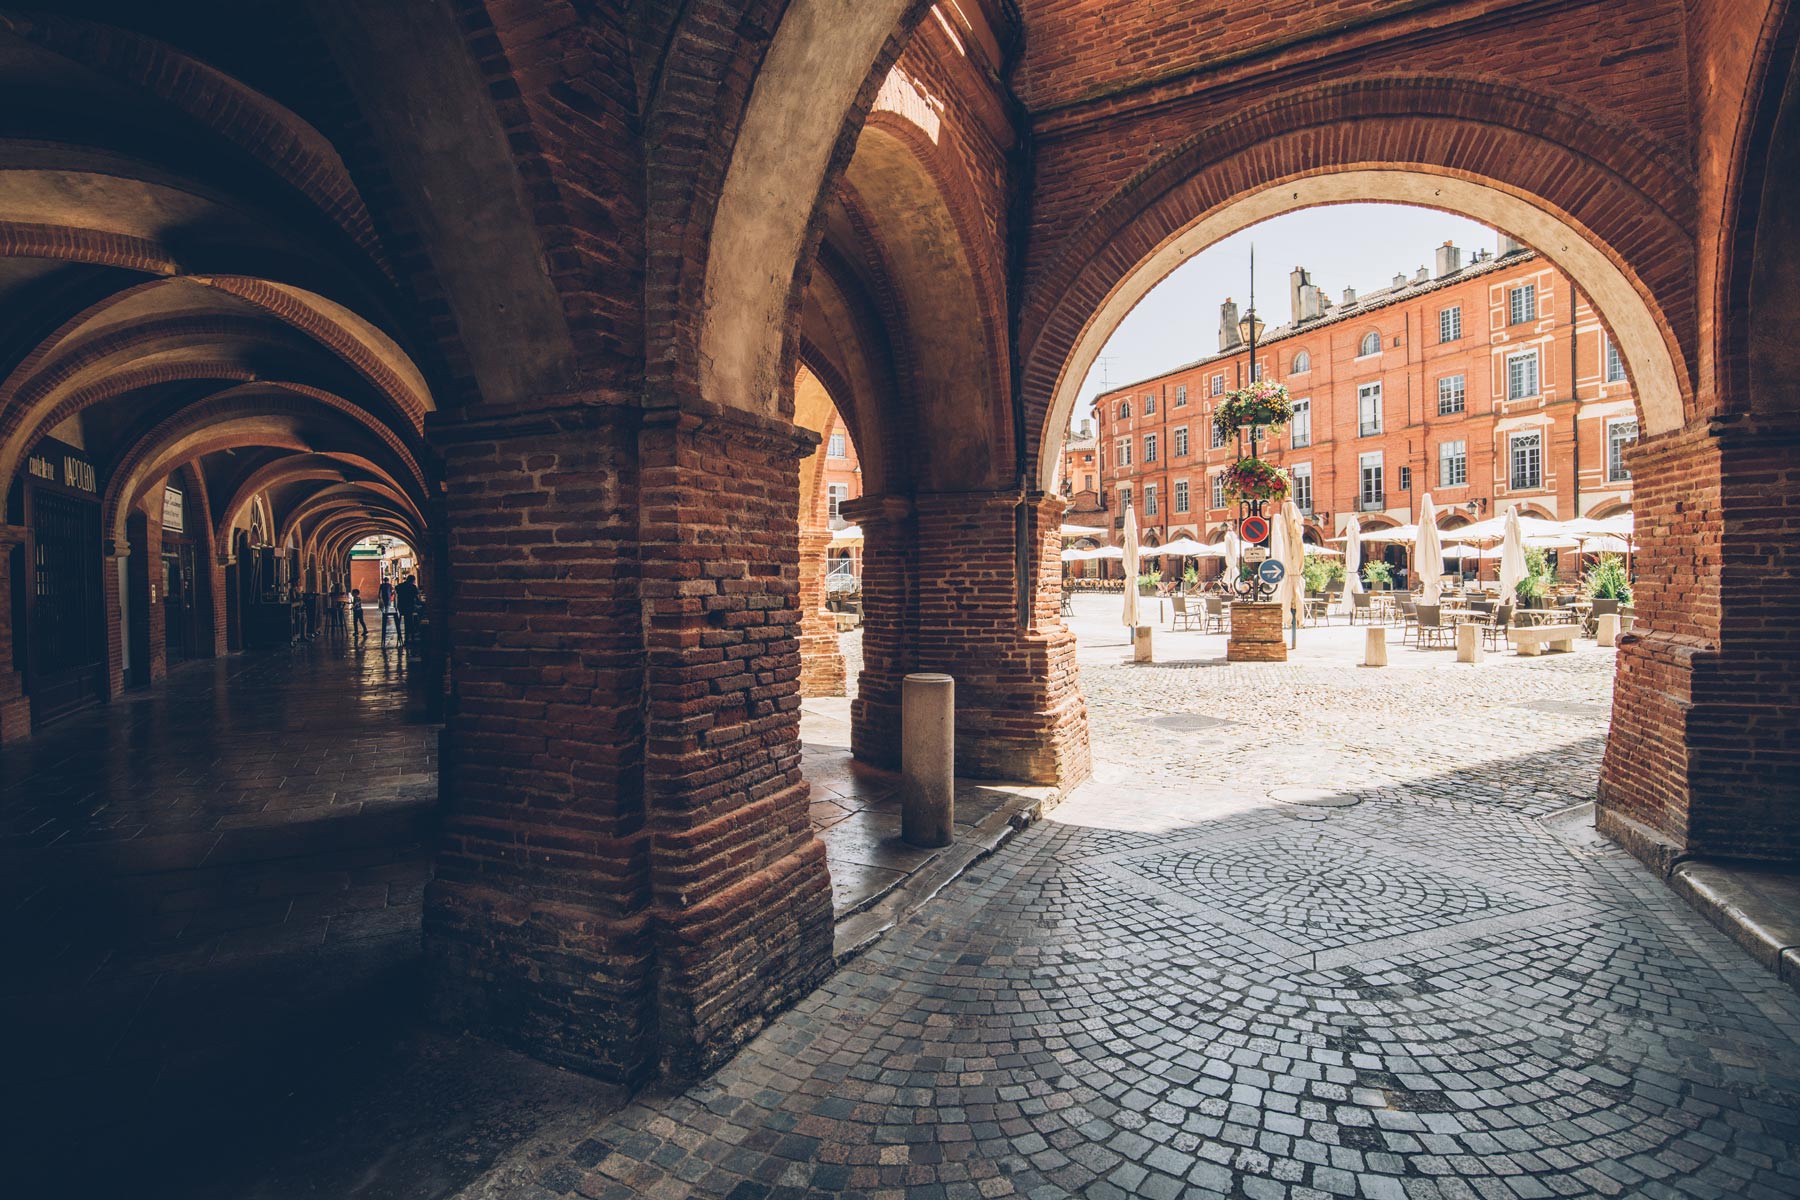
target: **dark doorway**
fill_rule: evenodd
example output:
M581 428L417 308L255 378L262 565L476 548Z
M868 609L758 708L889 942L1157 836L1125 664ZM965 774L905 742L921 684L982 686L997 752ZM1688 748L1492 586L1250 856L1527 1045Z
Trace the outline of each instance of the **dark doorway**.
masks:
M162 577L167 661L171 666L199 654L198 604L195 549L192 541L171 539L165 534L162 557Z
M105 696L99 505L39 488L32 491L32 585L29 592L29 685L34 723L47 722L98 702Z

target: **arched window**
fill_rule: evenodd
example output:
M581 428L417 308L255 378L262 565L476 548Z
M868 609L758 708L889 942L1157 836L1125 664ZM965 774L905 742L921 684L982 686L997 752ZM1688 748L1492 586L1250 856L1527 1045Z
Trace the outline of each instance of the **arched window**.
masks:
M1382 347L1380 333L1372 330L1365 334L1361 341L1358 356L1366 356L1379 353Z
M1310 354L1305 350L1300 350L1295 354L1292 365L1291 372L1296 374L1310 371Z
M1119 406L1118 415L1119 419L1123 420L1131 418L1131 409L1128 401L1122 401Z

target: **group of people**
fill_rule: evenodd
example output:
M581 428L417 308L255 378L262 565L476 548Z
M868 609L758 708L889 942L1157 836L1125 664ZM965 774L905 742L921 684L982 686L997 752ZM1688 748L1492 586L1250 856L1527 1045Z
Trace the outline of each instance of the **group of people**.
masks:
M397 584L384 577L378 591L378 609L381 615L381 641L385 643L390 619L394 626L397 644L411 645L416 637L416 620L421 604L421 593L413 575L407 574ZM360 589L352 588L349 594L349 605L352 622L352 632L356 641L363 641L369 637Z

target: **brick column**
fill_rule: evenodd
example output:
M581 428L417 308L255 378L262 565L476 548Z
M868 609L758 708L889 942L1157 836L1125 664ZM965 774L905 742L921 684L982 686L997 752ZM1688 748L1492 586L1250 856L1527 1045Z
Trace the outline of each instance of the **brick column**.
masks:
M804 527L799 532L799 583L801 678L801 695L806 696L843 696L846 691L846 665L839 645L836 617L825 608L829 542L832 536L830 528Z
M643 640L637 593L635 408L593 405L536 414L433 418L427 432L443 457L446 604L455 693L441 741L440 785L444 822L434 880L427 891L424 933L433 1010L439 1018L519 1046L541 1058L630 1084L654 1069L657 1022L642 767Z
M760 1028L768 1016L809 991L833 968L831 892L822 843L812 834L800 756L799 553L795 535L800 460L817 445L817 436L789 424L694 401L683 408L646 412L640 443L640 528L645 628L647 737L644 773L657 937L661 1064L666 1075L683 1078L710 1068Z
M31 732L30 699L24 693L22 675L13 655L13 598L23 599L23 589L30 586L28 556L14 549L26 545L28 530L22 526L0 523L0 745L27 738ZM15 575L15 554L18 568Z
M230 559L215 555L206 560L206 568L208 572L208 594L210 605L210 625L207 631L208 643L206 650L207 655L213 657L225 656L229 652L226 572Z
M911 517L902 519L890 500L890 516L866 498L849 509L865 529L865 667L853 715L853 745L858 756L887 767L897 763L899 679L910 671L943 671L957 678L957 772L962 776L1072 785L1090 772L1084 703L1079 690L1074 639L1060 619L1060 519L1066 504L1060 496L1034 495L1022 504L1017 493L929 493L914 498ZM1020 609L1021 570L1029 597L1024 615Z
M1790 415L1720 419L1644 441L1631 453L1638 546L1635 629L1621 638L1613 722L1600 781L1599 827L1652 865L1666 870L1678 856L1703 855L1800 862L1800 673L1794 669L1800 647L1800 473L1800 422Z

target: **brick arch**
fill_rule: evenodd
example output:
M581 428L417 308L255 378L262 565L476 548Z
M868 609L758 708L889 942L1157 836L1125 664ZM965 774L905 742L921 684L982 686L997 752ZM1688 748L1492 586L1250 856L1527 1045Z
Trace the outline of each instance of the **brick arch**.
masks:
M310 454L278 458L259 467L243 479L234 489L231 496L221 508L217 525L218 537L223 538L256 494L286 482L329 479L348 482L354 480L348 468L358 468L378 477L386 475L373 461L358 455L329 451L319 451Z
M161 242L128 234L79 227L8 221L0 221L0 258L37 258L119 268L160 276L173 276L181 269L173 251Z
M319 510L345 505L370 504L366 498L360 498L351 491L338 491L335 485L320 490L297 502L285 515L280 524L282 539L299 533L306 518ZM423 519L407 498L396 488L374 481L353 481L339 486L381 497L394 503L395 507L391 510L395 515L415 521L422 532L424 527ZM376 510L385 509L380 505L369 505Z
M780 414L793 360L793 309L820 236L822 203L854 150L857 133L909 32L929 9L928 0L870 0L850 7L830 0L767 0L759 4L703 0L672 44L649 133L652 138L686 132L700 144L730 148L663 174L652 164L651 226L679 231L664 247L652 247L652 330L664 330L665 345L652 347L651 360L664 364L669 383L692 383L703 400L769 415ZM755 36L760 28L742 20L746 7L761 10L761 29L775 29L765 46ZM720 29L736 31L732 55L720 54Z
M1052 479L1059 437L1082 380L1112 329L1151 287L1202 247L1270 216L1319 204L1373 199L1457 211L1519 236L1572 276L1595 305L1631 364L1646 430L1680 425L1694 395L1691 347L1694 305L1691 233L1684 224L1695 193L1688 167L1644 135L1571 105L1487 82L1404 77L1331 84L1281 97L1198 132L1127 183L1072 235L1032 282L1021 315L1022 383L1029 413L1040 421L1039 479Z

